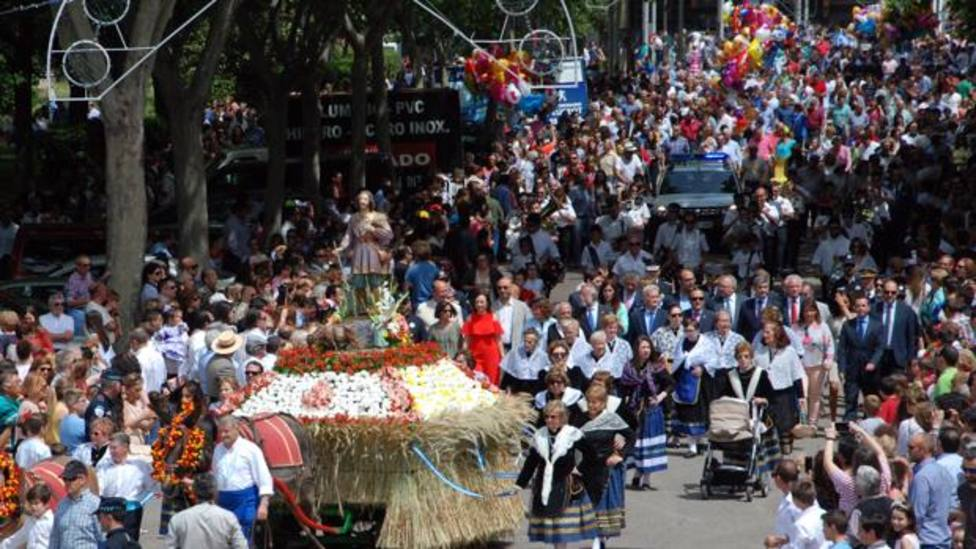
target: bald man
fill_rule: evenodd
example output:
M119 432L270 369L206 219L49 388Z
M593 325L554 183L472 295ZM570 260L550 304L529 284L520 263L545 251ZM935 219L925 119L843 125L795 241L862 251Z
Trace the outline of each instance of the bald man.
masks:
M915 474L909 489L909 502L915 511L920 547L933 547L946 548L950 547L951 533L948 523L949 514L951 509L951 494L957 490L957 481L946 468L938 464L933 458L935 444L934 435L927 433L917 433L910 438L908 450L910 459L915 464Z
M457 322L463 323L463 311L460 305L454 296L454 292L449 283L443 280L436 280L432 286L432 298L418 305L416 315L426 324L428 328L437 322L435 311L438 304L442 302L450 303L453 308L454 308Z

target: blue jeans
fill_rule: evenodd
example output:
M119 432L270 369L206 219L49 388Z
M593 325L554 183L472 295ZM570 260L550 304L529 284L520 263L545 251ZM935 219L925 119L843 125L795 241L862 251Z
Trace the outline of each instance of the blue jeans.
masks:
M73 331L75 340L86 335L86 323L85 318L86 314L84 308L70 308L66 310L66 314L72 318L74 322L74 327Z

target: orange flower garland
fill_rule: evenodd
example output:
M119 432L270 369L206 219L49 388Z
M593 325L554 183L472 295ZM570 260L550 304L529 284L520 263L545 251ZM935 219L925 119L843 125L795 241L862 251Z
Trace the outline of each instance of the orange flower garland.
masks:
M15 517L19 509L20 487L20 471L11 455L5 452L0 453L0 472L3 478L3 484L0 488L0 518L5 519L11 519Z
M171 425L160 430L157 440L153 443L151 453L153 462L152 471L152 477L164 486L171 486L181 484L183 480L194 473L203 456L203 452L205 444L205 434L202 428L196 427L186 427L182 424L194 411L194 403L184 401L178 414L173 417ZM182 438L183 447L179 457L173 465L172 471L167 471L166 459Z

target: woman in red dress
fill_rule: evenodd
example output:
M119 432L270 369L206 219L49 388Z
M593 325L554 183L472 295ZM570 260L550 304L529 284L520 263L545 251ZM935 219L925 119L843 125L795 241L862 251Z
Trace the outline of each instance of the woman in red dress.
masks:
M488 298L485 293L478 291L473 294L472 301L473 312L469 318L462 326L462 334L465 338L468 349L475 363L475 369L485 374L494 385L498 385L500 381L500 363L503 355L501 340L503 329L490 310Z

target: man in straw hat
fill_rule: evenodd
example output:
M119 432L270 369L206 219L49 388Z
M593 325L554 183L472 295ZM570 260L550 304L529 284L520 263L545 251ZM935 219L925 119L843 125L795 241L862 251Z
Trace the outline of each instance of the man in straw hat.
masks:
M224 330L211 343L210 348L214 355L206 365L206 388L208 395L214 401L219 400L219 385L218 380L222 377L231 377L237 379L237 372L232 356L243 345L244 340L241 336L230 330Z

